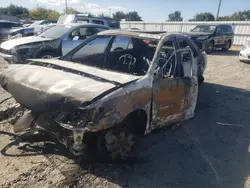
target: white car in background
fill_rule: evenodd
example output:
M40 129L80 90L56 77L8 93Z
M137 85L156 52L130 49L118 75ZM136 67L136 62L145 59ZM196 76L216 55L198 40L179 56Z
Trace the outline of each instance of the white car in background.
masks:
M250 62L250 39L247 39L247 41L246 45L243 46L240 52L239 57L240 62Z

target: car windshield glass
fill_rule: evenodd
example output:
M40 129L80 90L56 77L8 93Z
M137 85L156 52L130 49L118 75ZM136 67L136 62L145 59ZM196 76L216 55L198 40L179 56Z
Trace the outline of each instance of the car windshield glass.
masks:
M57 23L60 24L64 24L68 23L73 22L74 16L75 15L61 15L58 20Z
M193 32L200 32L209 33L213 33L215 31L216 27L217 26L211 25L199 25L195 27L192 31Z
M64 34L69 31L72 27L73 26L61 25L59 26L55 26L50 28L39 35L40 37L49 38L59 38Z
M97 67L108 70L113 71L129 74L136 75L145 75L147 72L152 60L155 53L156 48L158 44L158 40L151 39L147 40L139 38L135 38L127 36L114 36L111 45L110 43L112 36L105 36L99 35L94 38L75 52L72 56L71 60L74 62L91 66Z
M36 21L27 27L35 27L40 25L43 21L44 20L40 21Z

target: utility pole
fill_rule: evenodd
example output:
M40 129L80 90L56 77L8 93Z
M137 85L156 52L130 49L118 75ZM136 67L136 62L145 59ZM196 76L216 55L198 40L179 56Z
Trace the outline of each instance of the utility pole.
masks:
M112 18L112 12L111 8L109 9L110 13L110 18Z
M221 1L223 0L219 0L219 4L217 12L216 21L218 21L219 14L221 5Z
M67 0L65 0L65 9L66 15L68 11L67 10Z

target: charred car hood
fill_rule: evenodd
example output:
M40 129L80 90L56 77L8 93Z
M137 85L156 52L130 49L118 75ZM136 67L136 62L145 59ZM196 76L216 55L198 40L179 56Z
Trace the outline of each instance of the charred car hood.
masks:
M17 65L9 65L8 68L3 69L0 73L0 85L4 88L13 96L16 101L28 109L39 112L69 111L85 102L89 102L104 93L110 92L119 87L118 78L115 83L110 80L105 78L103 70L92 68L88 71L88 66L85 66L87 71L82 72L83 74L79 75L79 73L74 73L73 69L64 67L65 71L49 67L44 67L40 65ZM136 79L137 77L127 75L126 83ZM85 72L95 71L98 77L93 76ZM119 73L106 76L109 77L114 76L119 77ZM125 79L120 78L120 83L124 83ZM64 62L69 65L70 63Z
M21 45L37 42L43 42L53 40L49 38L45 38L37 36L28 36L30 37L25 37L13 39L3 42L0 47L3 49L8 50L12 49L14 47Z

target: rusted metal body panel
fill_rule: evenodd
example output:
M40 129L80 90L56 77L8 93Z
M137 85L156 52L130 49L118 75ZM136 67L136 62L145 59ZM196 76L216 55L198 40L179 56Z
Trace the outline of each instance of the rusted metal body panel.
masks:
M153 98L153 129L171 124L178 121L182 121L193 117L196 104L197 96L197 82L191 78L185 77L183 78L169 78L165 79L154 85Z

